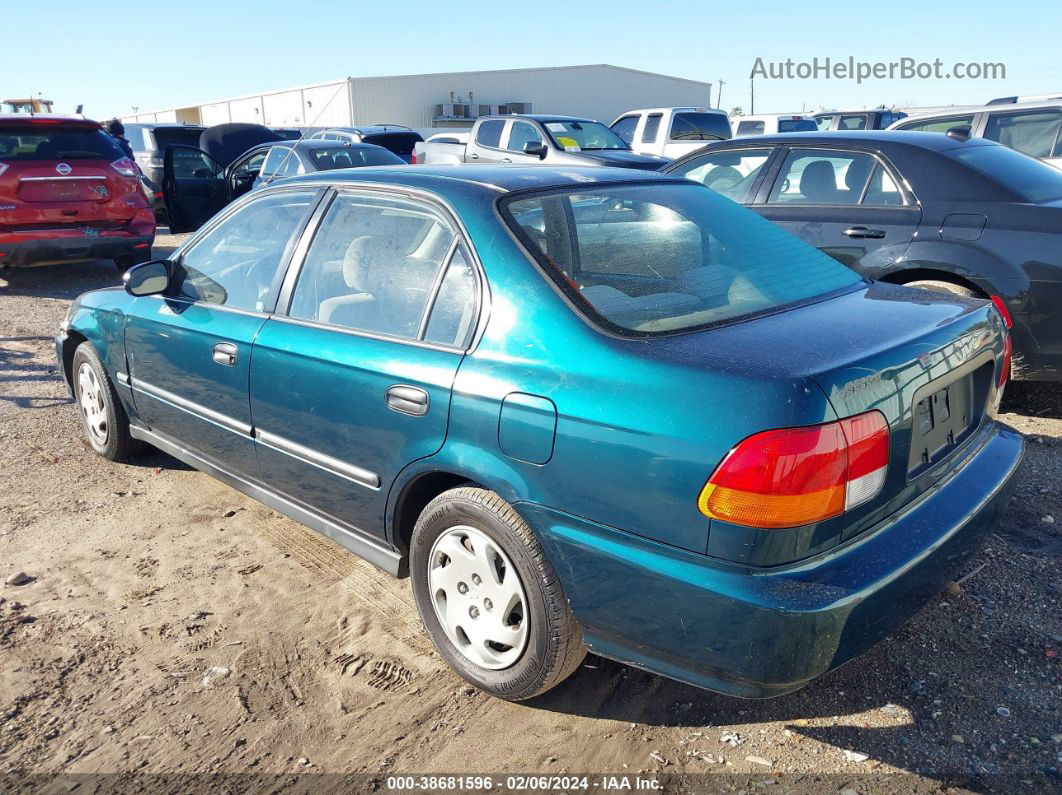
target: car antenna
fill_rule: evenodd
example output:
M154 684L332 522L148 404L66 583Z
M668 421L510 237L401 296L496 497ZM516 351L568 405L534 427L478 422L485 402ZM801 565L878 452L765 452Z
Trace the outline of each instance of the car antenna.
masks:
M334 94L329 99L324 106L320 108L317 114L308 126L311 127L316 126L316 122L330 105L332 101L336 98L345 85L337 88ZM286 166L287 160L294 155L297 142L296 140L288 149L287 153L279 165L278 170Z

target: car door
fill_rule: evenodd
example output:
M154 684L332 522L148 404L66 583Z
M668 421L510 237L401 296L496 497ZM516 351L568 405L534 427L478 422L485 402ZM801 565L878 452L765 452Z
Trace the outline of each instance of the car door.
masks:
M300 268L289 273L277 312L265 324L256 338L251 365L251 405L259 461L265 482L280 493L345 526L382 538L387 490L405 465L436 452L445 440L452 383L476 323L480 282L469 252L447 213L426 200L390 195L385 191L341 190L335 194L308 246Z
M180 233L195 230L213 216L231 200L225 169L207 153L195 147L173 144L165 150L162 189L167 208L170 233Z
M780 167L772 180L762 182L752 209L848 266L865 275L872 275L897 259L906 251L921 219L921 210L891 167L875 153L848 149L805 147L786 147Z
M258 185L258 180L269 149L262 147L246 153L238 158L228 166L226 176L228 187L229 202L249 192Z
M248 390L252 343L273 307L293 240L320 194L307 188L259 194L254 200L236 206L176 254L171 264L171 284L164 295L136 298L125 318L125 340L130 382L139 419L153 429L229 470L257 477L258 469L252 438Z
M504 147L506 151L502 161L529 165L541 164L543 159L536 155L532 155L524 153L524 147L528 144L543 145L545 142L542 134L537 126L531 122L520 120L513 120L510 125L506 137Z
M466 146L467 158L469 162L482 163L498 163L508 154L501 147L502 136L508 121L503 119L488 119L481 122L476 129L475 136Z
M668 173L685 177L701 183L736 202L747 204L756 194L758 186L768 171L771 159L780 147L768 145L764 146L739 146L714 148L705 153L679 162L667 169Z

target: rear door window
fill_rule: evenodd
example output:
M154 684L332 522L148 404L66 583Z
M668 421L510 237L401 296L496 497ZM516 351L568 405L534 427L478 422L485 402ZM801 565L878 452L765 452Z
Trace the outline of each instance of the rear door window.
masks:
M906 131L929 132L936 132L945 133L950 129L954 127L972 127L974 116L970 115L952 116L941 118L928 119L923 121L914 121L906 123L898 128Z
M877 165L875 158L865 153L828 151L804 149L794 149L789 152L768 198L768 204L852 205L860 203L865 191L871 174Z
M502 132L506 122L503 120L488 120L481 123L476 134L476 143L481 146L492 148L499 148Z
M984 134L985 138L996 141L1010 148L1037 158L1057 157L1059 133L1062 128L1062 110L1052 110L1018 113L990 113Z
M863 130L867 128L867 116L861 115L845 115L840 118L838 130Z
M710 153L689 161L670 173L683 176L703 184L737 202L747 202L752 198L751 191L763 167L773 150L767 147L752 149L726 150Z
M663 115L659 113L648 114L642 133L641 138L641 143L653 143L657 140L662 116Z
M335 198L316 233L298 278L288 315L295 318L405 339L419 339L439 270L453 254L457 235L451 224L431 206L416 201L343 192ZM440 321L434 332L438 339L457 332L461 313L453 294L460 294L462 277L459 267L448 285L444 311L458 314L458 321Z

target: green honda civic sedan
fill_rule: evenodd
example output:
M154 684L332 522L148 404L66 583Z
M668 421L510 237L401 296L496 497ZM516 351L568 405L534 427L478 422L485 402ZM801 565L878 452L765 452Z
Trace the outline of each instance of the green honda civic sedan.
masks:
M76 300L55 342L92 448L117 462L149 443L308 526L398 577L408 575L425 630L451 668L478 688L510 700L528 699L558 684L578 666L586 650L726 694L757 698L791 691L859 654L917 611L962 565L1008 502L1024 444L994 418L1009 372L1010 339L992 303L868 281L780 228L701 185L668 175L604 168L396 166L320 173L278 183L227 206L169 258L133 267L120 287L89 292Z

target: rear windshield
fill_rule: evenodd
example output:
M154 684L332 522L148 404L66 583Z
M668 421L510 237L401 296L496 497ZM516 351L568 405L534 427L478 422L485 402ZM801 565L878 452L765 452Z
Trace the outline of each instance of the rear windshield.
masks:
M412 154L415 144L423 140L421 136L414 132L390 132L388 133L371 134L363 136L362 141L383 147L405 159Z
M722 113L681 112L674 115L671 130L671 140L677 141L716 140L724 140L731 138L731 129L729 119Z
M1026 202L1041 202L1062 199L1062 171L1037 159L1000 145L972 145L949 150L944 153L979 172L1021 196Z
M512 197L502 201L502 216L551 277L589 317L605 327L629 336L649 336L685 331L752 315L852 287L862 281L854 272L770 222L699 184L689 183L612 185Z
M41 159L106 159L113 161L124 156L114 139L97 129L80 126L58 126L39 124L0 124L0 161L36 160Z
M311 151L311 158L318 170L329 170L356 167L382 165L405 164L404 160L386 149L379 147L351 147L337 146L327 148L315 149Z
M799 120L778 120L778 133L803 132L810 132L819 130L817 122L813 119L803 119Z
M171 145L183 145L199 147L200 136L205 128L199 127L158 127L153 130L156 148L162 150Z

